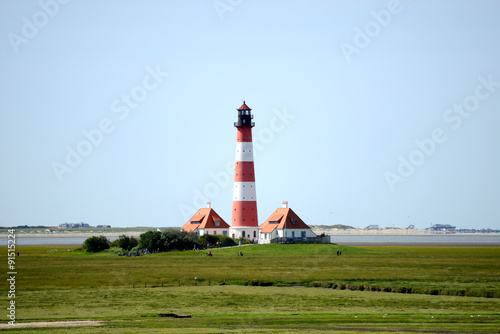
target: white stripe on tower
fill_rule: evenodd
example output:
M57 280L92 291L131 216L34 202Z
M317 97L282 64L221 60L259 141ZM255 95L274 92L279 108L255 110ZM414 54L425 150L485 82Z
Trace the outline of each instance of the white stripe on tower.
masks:
M236 156L235 161L238 162L253 162L253 146L252 142L237 142L236 149Z
M255 182L235 182L234 185L233 197L233 201L256 201L256 199Z

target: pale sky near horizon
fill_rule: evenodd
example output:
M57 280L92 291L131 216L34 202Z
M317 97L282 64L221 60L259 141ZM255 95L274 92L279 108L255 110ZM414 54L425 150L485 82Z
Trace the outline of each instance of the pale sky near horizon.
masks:
M254 116L255 168L259 223L263 223L284 200L307 224L343 224L361 228L370 225L425 228L433 224L451 224L461 228L500 228L500 1L421 0L359 1L293 1L233 0L159 1L0 0L0 222L0 226L35 225L57 226L62 223L108 224L117 227L148 226L181 226L208 200L227 223L231 222L232 178L236 141L236 110L245 99Z

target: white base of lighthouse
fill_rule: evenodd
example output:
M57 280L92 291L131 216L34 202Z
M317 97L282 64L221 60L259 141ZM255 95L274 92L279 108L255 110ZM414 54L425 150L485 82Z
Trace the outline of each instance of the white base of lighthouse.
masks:
M237 226L239 227L230 227L229 230L229 236L234 239L244 238L250 240L257 240L259 237L259 232L258 227L253 226L251 227Z

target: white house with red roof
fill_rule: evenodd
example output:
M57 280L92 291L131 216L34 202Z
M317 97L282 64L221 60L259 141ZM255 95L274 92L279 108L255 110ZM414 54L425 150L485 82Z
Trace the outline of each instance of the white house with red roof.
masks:
M300 217L291 209L288 206L288 202L283 200L283 206L275 211L263 224L259 226L259 243L269 243L272 239L279 238L284 238L296 240L301 240L305 241L309 238L317 238L316 234L312 231L308 225L304 223Z
M190 220L181 227L181 230L188 232L194 232L201 236L205 234L216 235L221 235L228 236L229 226L211 207L211 202L207 202L207 208L202 208L197 211Z

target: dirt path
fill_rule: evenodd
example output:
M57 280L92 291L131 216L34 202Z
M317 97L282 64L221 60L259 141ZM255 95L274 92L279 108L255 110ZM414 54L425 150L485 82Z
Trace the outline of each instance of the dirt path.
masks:
M16 321L15 327L10 325L7 323L0 323L0 329L19 328L37 328L60 327L74 327L95 326L99 326L103 324L103 321L92 321L55 321L37 322L33 322L17 323Z

